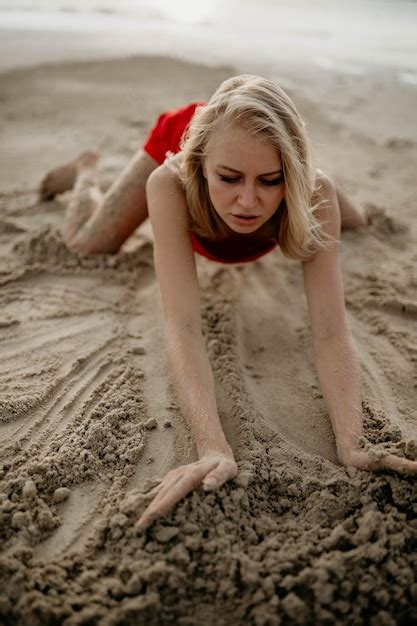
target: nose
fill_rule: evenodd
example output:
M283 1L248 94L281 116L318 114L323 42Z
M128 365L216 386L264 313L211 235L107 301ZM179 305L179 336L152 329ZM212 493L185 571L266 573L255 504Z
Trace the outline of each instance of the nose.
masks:
M243 185L237 200L240 207L244 209L250 210L256 207L258 203L258 200L255 185L252 184L248 182Z

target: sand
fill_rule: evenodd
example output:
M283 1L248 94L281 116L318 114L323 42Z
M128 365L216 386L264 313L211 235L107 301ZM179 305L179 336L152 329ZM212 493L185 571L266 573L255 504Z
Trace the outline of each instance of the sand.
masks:
M0 624L13 625L234 625L324 624L387 626L417 624L417 503L415 478L387 470L373 473L339 466L333 433L315 374L300 263L286 260L278 249L252 264L225 266L196 256L201 288L203 330L214 375L220 416L239 467L239 475L214 494L196 490L176 506L172 513L140 534L134 524L149 500L148 492L170 467L196 460L196 451L174 395L164 350L162 308L153 266L152 233L147 222L116 256L79 257L65 249L60 232L67 197L39 204L35 188L45 171L90 146L102 150L101 174L106 187L140 144L157 113L192 99L206 99L222 79L237 72L232 68L208 68L162 58L133 58L113 61L57 64L2 74L0 106L2 125L0 240L0 502ZM415 173L417 134L411 126L417 104L417 92L374 77L312 76L306 71L293 76L283 68L273 76L287 86L308 122L322 169L335 176L358 203L371 205L374 218L370 228L343 234L342 261L348 314L363 373L364 444L376 457L389 451L416 460L416 227Z

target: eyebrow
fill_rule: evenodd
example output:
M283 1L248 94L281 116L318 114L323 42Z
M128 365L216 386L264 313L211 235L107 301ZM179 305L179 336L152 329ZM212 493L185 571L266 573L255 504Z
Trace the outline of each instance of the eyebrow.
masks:
M218 167L225 169L238 174L242 174L242 172L228 166L221 164L219 164ZM260 176L263 177L281 173L283 173L282 167L281 169L266 173L261 174Z

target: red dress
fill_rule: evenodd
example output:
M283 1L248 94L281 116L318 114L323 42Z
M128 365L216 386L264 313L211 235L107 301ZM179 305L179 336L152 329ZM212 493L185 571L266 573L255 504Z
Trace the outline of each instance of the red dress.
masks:
M254 261L276 247L277 243L275 239L262 237L247 237L237 234L221 240L215 240L201 237L194 232L190 232L193 250L209 259L223 263L237 263ZM143 149L161 165L164 161L167 152L177 153L180 148L180 140L190 121L197 106L206 104L204 102L193 102L179 108L165 112L160 115L145 141Z

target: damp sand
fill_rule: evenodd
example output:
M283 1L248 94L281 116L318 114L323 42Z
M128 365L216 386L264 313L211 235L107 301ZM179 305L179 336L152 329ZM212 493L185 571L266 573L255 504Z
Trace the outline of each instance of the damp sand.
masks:
M72 63L11 72L2 76L3 157L0 202L0 539L0 623L11 625L120 626L144 624L211 625L217 626L300 624L407 626L417 621L417 503L415 478L387 470L374 473L339 466L330 421L317 383L300 264L285 259L278 250L248 265L223 266L196 256L201 289L202 326L213 371L220 417L238 464L239 475L213 494L196 490L142 534L134 526L149 500L149 491L170 467L196 460L196 451L174 395L164 350L164 322L153 264L152 233L147 222L117 254L82 258L66 250L61 234L66 197L39 204L35 187L46 170L89 146L102 150L101 172L104 188L118 174L160 112L193 99L206 99L222 79L236 72L231 68L211 69L161 58L139 58L119 61ZM416 460L416 327L417 305L415 187L416 136L404 133L392 116L393 102L400 102L410 117L416 109L417 95L397 91L382 82L367 83L367 100L360 105L364 85L329 76L316 87L327 99L320 108L302 81L292 92L309 125L322 168L338 179L357 202L370 207L374 220L369 228L344 233L341 252L347 310L363 373L364 445L375 458L389 452Z

